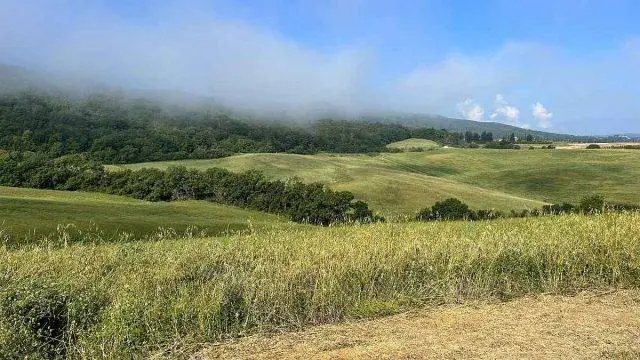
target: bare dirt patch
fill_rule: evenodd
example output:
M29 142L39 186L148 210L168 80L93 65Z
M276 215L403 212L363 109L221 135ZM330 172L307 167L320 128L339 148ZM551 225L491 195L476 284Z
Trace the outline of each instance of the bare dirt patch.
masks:
M215 345L196 355L192 359L441 359L523 359L558 359L562 358L605 359L640 359L640 290L601 294L588 293L570 297L544 295L527 297L504 303L445 306L429 310L424 310L372 320L313 327L303 331L270 335L258 335L241 339L235 342Z

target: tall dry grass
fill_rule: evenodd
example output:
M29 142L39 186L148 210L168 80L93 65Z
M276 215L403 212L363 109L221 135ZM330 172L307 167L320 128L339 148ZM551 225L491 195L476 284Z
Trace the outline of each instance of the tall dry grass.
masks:
M634 288L640 286L640 214L608 214L594 217L564 216L471 223L379 224L370 226L317 229L295 229L223 238L201 238L135 243L73 245L62 248L0 249L0 358L10 357L128 358L168 351L174 356L201 344L261 330L298 327L350 318L380 316L413 307L476 299L503 299L534 292L567 294L586 289Z

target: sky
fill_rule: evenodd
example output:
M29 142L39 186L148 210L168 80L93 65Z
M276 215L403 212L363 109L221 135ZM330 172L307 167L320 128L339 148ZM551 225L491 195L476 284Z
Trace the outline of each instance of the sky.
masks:
M159 0L0 0L0 63L27 67L61 75L94 79L124 88L178 90L214 97L224 103L257 111L284 111L295 114L331 108L353 114L389 111L435 114L479 121L495 121L534 129L582 134L640 133L640 1L632 0L537 0L438 1L344 0L211 0L177 1Z

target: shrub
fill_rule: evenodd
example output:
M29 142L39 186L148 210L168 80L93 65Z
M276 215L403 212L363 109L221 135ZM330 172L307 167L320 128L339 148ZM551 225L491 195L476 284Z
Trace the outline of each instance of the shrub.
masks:
M505 216L504 212L493 210L486 210L482 209L476 211L475 214L474 218L478 220L492 220L502 218L506 217Z
M565 202L566 203L558 204L544 205L541 210L542 210L542 214L554 215L567 214L573 213L577 210L576 206L573 205Z
M590 144L585 148L588 149L601 149L601 146L597 144Z
M440 220L451 220L474 219L474 213L470 209L468 205L455 198L450 198L443 201L436 202L431 209L432 215L435 219Z
M595 195L588 196L584 198L580 201L579 208L582 213L589 214L594 214L603 212L605 208L605 202L603 197L599 195L595 194Z
M432 211L430 207L428 207L419 211L416 215L416 220L421 221L430 221L435 220L435 218Z
M497 142L489 142L484 145L485 148L492 149L518 149L522 148L519 145L511 143L507 141L501 141Z

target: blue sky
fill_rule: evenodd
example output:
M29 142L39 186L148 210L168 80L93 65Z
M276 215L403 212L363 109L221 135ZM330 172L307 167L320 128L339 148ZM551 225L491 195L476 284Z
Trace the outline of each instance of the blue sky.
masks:
M155 1L0 0L0 62L37 68L62 74L89 77L127 87L174 89L212 95L230 104L264 111L285 110L294 114L330 106L352 113L391 110L431 113L483 121L495 121L549 131L602 134L640 131L640 20L640 1L561 1L414 1L353 0Z

